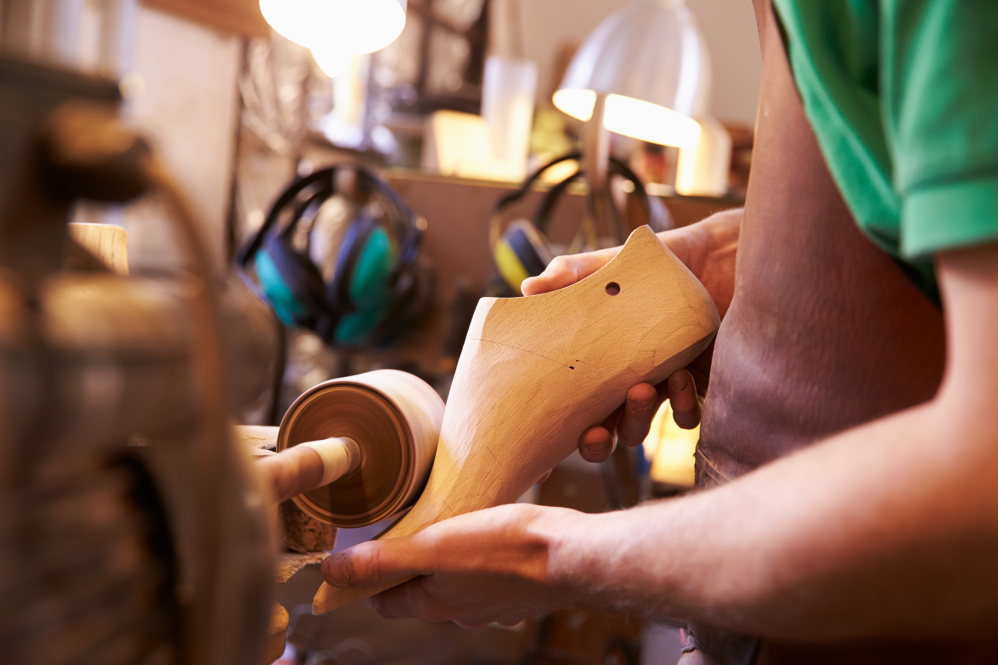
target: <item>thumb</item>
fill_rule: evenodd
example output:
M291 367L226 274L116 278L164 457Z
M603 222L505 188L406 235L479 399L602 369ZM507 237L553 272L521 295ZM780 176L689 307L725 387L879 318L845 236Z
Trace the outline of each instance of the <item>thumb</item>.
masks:
M335 587L364 587L392 585L422 574L422 569L414 564L418 559L418 548L411 542L409 537L403 537L366 542L327 557L323 562L321 568L322 576L327 583Z
M536 295L566 287L579 281L603 267L620 251L620 246L596 251L573 255L555 257L540 275L524 280L521 286L521 292L526 296Z

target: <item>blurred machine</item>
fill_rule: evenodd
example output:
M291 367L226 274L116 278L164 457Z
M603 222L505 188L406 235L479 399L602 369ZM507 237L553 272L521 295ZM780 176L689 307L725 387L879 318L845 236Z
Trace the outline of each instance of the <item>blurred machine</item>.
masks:
M248 457L231 440L228 414L266 388L273 339L273 320L252 296L241 297L216 278L188 208L144 141L117 123L118 89L115 83L0 58L0 424L0 661L13 663L192 664L260 663L271 608L274 538L265 492L248 468ZM68 235L67 224L76 198L121 203L148 193L158 195L175 220L174 229L189 260L188 269L167 277L129 277L112 272Z

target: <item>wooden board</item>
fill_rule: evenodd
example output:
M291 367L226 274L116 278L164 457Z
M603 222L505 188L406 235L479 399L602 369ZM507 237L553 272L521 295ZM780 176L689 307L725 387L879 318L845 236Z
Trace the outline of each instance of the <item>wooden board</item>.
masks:
M118 226L105 224L71 223L69 227L69 233L71 238L96 257L109 268L117 274L128 275L127 235L124 229Z

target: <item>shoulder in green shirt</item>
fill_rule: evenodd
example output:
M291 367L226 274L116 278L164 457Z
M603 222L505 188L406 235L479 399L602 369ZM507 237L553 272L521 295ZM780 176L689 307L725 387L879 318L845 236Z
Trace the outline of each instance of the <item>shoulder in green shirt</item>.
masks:
M998 240L998 0L773 0L782 28L794 76L806 112L832 174L863 232L880 248L910 265L920 286L931 295L935 290L931 259L937 251Z

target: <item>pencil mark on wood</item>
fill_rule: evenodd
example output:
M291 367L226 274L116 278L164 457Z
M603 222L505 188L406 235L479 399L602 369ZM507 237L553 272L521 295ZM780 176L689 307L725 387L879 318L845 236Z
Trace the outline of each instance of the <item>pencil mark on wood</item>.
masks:
M478 338L470 338L474 341L483 342L503 346L527 353L530 353L565 367L568 367L568 365L559 361L539 353L513 345L497 341Z

